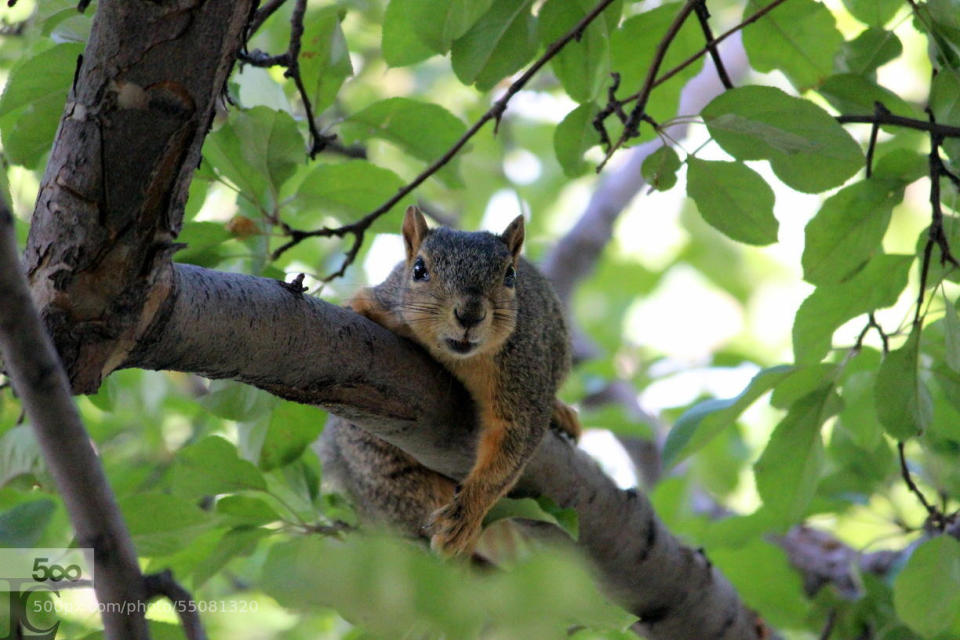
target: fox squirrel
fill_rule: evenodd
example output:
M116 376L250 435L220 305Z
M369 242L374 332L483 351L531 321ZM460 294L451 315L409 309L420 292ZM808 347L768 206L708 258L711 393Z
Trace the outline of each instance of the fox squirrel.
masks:
M474 466L461 486L419 464L409 455L357 427L340 421L334 441L340 466L346 466L345 488L369 514L417 536L425 530L431 535L431 547L449 555L471 552L480 532L482 520L492 505L512 487L551 423L577 439L581 429L574 411L554 396L570 365L568 336L561 305L546 279L519 255L524 238L523 217L518 217L498 236L488 232L462 232L443 227L429 229L419 209L409 207L401 228L407 256L380 285L359 291L348 303L353 309L394 332L418 343L462 382L476 403L480 432Z

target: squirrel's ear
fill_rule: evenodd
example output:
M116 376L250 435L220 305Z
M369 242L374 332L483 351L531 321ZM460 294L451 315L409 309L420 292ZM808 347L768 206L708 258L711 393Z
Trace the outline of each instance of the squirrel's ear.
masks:
M402 233L408 262L414 258L428 230L426 222L420 210L415 206L409 206L406 210L402 226Z
M500 236L502 240L507 246L513 255L515 261L519 257L524 239L524 220L522 215L518 215L508 226Z

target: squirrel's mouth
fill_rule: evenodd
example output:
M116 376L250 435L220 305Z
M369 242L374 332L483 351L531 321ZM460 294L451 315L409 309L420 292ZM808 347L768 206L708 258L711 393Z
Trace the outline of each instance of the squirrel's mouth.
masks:
M461 355L465 355L471 352L476 347L478 343L472 342L468 340L456 340L447 338L446 343L449 349L454 352Z

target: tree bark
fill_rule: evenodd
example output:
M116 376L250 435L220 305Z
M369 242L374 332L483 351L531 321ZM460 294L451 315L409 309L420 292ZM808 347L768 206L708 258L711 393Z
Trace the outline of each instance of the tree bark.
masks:
M73 402L67 377L33 304L17 255L12 216L4 203L0 203L0 310L0 349L8 374L28 416L42 454L60 492L75 531L77 546L94 549L94 588L99 602L119 605L119 610L106 606L101 613L107 640L149 639L144 611L139 605L145 602L147 596L133 544L99 460Z
M118 365L146 326L168 287L170 257L179 228L190 181L200 159L201 147L213 115L215 102L231 70L251 8L251 0L178 0L167 2L136 2L101 0L67 103L39 191L26 251L28 275L35 301L54 338L76 392L95 392L103 376Z

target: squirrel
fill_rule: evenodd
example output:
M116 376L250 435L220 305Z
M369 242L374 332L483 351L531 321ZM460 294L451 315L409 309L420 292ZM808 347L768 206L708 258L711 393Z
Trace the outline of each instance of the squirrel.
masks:
M406 453L352 425L340 422L336 440L340 463L349 466L349 491L365 509L414 535L428 531L432 548L449 556L473 552L484 517L496 501L511 489L551 423L576 440L581 430L575 411L554 397L570 366L569 340L561 304L545 277L519 255L524 239L524 219L520 215L499 235L428 227L419 208L408 207L401 227L406 256L380 285L360 290L348 303L351 308L397 334L420 344L464 385L476 404L480 435L473 467L461 485L424 467Z

